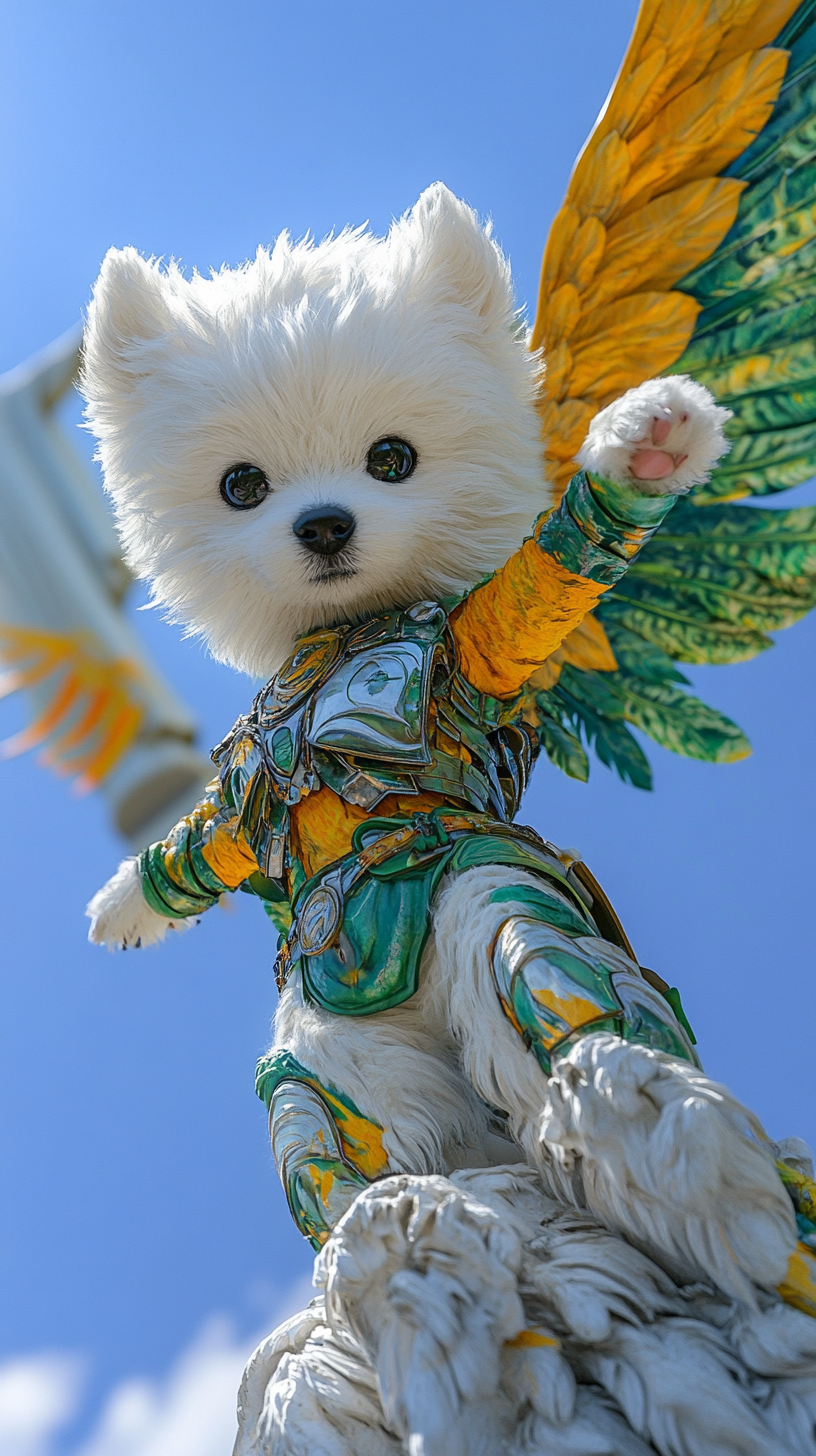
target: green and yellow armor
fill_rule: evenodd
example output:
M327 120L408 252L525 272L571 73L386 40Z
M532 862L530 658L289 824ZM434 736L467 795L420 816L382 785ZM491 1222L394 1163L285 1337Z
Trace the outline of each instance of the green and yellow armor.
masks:
M527 719L526 684L535 670L617 580L674 503L672 497L651 497L578 474L557 509L538 518L532 535L501 569L459 601L425 601L357 623L341 623L307 635L213 754L219 774L194 812L140 859L145 896L156 911L169 917L196 915L225 892L240 888L260 897L280 933L277 975L281 987L296 968L305 1000L337 1015L361 1017L395 1007L414 995L440 878L487 864L520 869L530 916L509 915L491 951L496 990L505 1012L543 1067L576 1036L600 1025L694 1061L695 1053L667 989L655 990L627 957L630 948L601 893L551 846L513 821L541 742ZM274 1152L293 1215L312 1242L318 1245L363 1185L387 1169L381 1130L336 1090L323 1086L284 1052L273 1052L259 1064L258 1089L268 1107Z

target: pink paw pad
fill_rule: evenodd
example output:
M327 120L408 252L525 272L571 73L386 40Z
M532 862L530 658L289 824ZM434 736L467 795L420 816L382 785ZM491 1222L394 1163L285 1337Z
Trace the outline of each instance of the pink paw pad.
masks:
M666 416L653 416L650 432L650 442L643 441L643 448L638 449L634 454L631 465L632 474L636 479L647 480L660 480L670 475L688 458L685 453L673 454L658 448L666 442L675 422L672 416L669 412ZM684 424L688 421L688 413L684 412L677 423Z

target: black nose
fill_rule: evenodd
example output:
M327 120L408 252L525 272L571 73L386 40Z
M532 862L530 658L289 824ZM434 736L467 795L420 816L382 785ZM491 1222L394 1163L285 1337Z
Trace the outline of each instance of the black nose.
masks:
M293 532L303 545L311 551L320 555L329 556L337 554L347 546L356 528L356 521L351 513L338 506L319 506L300 515L293 525Z

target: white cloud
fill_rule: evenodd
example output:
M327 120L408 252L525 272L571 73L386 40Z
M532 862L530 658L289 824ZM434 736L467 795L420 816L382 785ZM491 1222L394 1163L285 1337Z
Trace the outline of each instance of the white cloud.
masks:
M230 1456L236 1432L236 1397L245 1361L260 1338L307 1303L313 1292L307 1281L299 1281L279 1303L265 1329L250 1340L237 1339L228 1320L213 1319L183 1353L165 1379L128 1378L117 1385L108 1396L93 1432L70 1456ZM53 1439L74 1415L79 1404L83 1374L82 1362L64 1355L44 1354L0 1365L0 1456L53 1456Z
M43 1353L11 1360L0 1367L0 1456L48 1456L52 1436L70 1420L78 1408L84 1376L83 1362L75 1357L57 1353Z
M127 1380L116 1387L109 1398L96 1429L88 1442L81 1447L75 1456L229 1456L235 1437L236 1423L235 1410L236 1396L244 1364L256 1341L237 1341L227 1322L213 1320L179 1360L167 1380L161 1383L138 1379Z

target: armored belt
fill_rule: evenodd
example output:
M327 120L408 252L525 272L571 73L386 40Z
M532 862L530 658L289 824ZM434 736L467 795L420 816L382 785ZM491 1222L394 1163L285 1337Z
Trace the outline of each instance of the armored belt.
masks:
M442 875L448 870L460 871L481 864L511 864L559 882L586 917L588 929L595 929L585 898L567 879L567 871L550 847L531 830L483 816L442 809L401 820L370 818L355 830L352 853L323 870L303 887L295 902L293 923L274 965L278 987L283 989L295 964L301 966L305 998L339 1014L364 1015L402 1003L416 991L419 963L430 928L430 904Z

